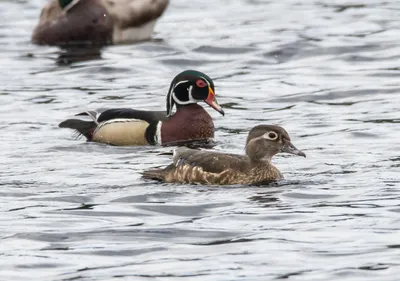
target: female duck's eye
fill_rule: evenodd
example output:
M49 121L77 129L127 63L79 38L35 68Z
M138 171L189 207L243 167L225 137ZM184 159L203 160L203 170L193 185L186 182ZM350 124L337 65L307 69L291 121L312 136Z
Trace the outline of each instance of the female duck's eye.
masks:
M207 83L204 81L199 79L199 80L196 81L196 85L201 88L205 87L206 85L207 87Z
M278 134L274 132L270 131L272 132L270 132L265 135L267 139L272 140L276 140L278 138Z

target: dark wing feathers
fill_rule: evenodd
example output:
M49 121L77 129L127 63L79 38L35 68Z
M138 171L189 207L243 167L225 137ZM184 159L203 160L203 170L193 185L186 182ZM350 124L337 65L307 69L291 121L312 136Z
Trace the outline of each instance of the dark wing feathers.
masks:
M162 121L166 119L166 112L164 111L150 111L136 110L128 108L120 108L116 109L109 109L104 111L99 115L97 120L99 123L110 120L115 119L123 118L124 119L138 119L143 120L149 123L151 123L157 121Z
M177 167L183 164L188 164L192 166L201 167L204 171L212 173L218 173L222 172L227 169L242 170L246 165L246 157L241 155L231 154L227 154L210 151L192 149L184 148L179 148L175 150L174 159L174 165Z
M78 134L83 135L89 140L91 139L93 131L95 130L99 123L110 120L115 119L123 118L124 119L138 119L143 120L150 123L161 121L166 119L166 111L147 111L137 110L126 108L121 108L117 109L99 109L91 111L87 111L76 114L76 116L87 116L91 119L89 121L77 119L68 119L60 123L58 127L64 128L68 128L76 130Z
M97 126L94 121L84 121L77 119L67 119L59 124L60 129L61 128L66 128L75 129L78 134L78 138L80 134L81 135L85 136L88 140L91 138L91 135Z

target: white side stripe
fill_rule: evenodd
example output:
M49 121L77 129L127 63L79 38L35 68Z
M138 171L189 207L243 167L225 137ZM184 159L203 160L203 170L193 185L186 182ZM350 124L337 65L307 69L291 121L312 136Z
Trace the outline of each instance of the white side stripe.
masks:
M162 145L162 138L161 131L162 123L160 120L157 125L156 130L154 137L155 143L159 145Z

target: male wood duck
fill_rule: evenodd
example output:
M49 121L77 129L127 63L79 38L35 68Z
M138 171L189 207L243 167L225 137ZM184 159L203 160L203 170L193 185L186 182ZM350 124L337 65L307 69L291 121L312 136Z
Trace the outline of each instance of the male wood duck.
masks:
M174 150L173 163L162 169L154 169L143 172L143 178L157 180L165 182L218 185L226 185L243 184L247 185L256 184L263 184L279 180L284 177L280 172L271 162L272 157L278 153L283 152L306 157L305 153L297 149L291 142L289 135L282 127L273 125L260 125L251 129L248 135L245 148L246 155L228 154L203 150L192 149L184 147Z
M224 116L224 111L216 100L214 90L214 84L211 78L201 72L193 70L186 70L177 75L172 81L167 96L167 102L166 111L147 111L124 108L114 109L102 109L94 111L88 111L75 115L89 117L90 121L86 121L78 119L68 119L60 123L58 127L65 128L70 128L75 130L80 134L84 136L90 141L122 146L131 145L175 145L188 142L208 140L214 138L214 126L212 118L203 107L196 103L203 101ZM176 107L176 112L171 111Z
M58 45L81 43L100 44L100 45L114 43L114 44L135 42L150 39L152 34L156 19L161 16L168 4L170 0L51 0L42 10L39 23L34 30L32 36L32 41L37 44Z

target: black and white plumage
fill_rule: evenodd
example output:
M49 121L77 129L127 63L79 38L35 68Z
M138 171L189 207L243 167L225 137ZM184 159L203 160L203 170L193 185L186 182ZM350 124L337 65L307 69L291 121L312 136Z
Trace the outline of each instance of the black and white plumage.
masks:
M63 128L70 128L75 130L80 134L86 137L88 141L92 141L106 143L116 145L142 145L153 144L166 145L181 144L186 142L206 140L214 137L214 125L211 116L197 103L203 101L219 112L224 115L224 112L215 99L214 85L211 79L203 73L192 70L187 70L177 75L171 83L167 96L167 106L166 111L153 111L139 110L127 108L107 109L102 109L91 111L87 111L77 114L77 118L67 119L58 125ZM81 120L82 117L88 117L90 120ZM172 111L176 106L176 112Z

